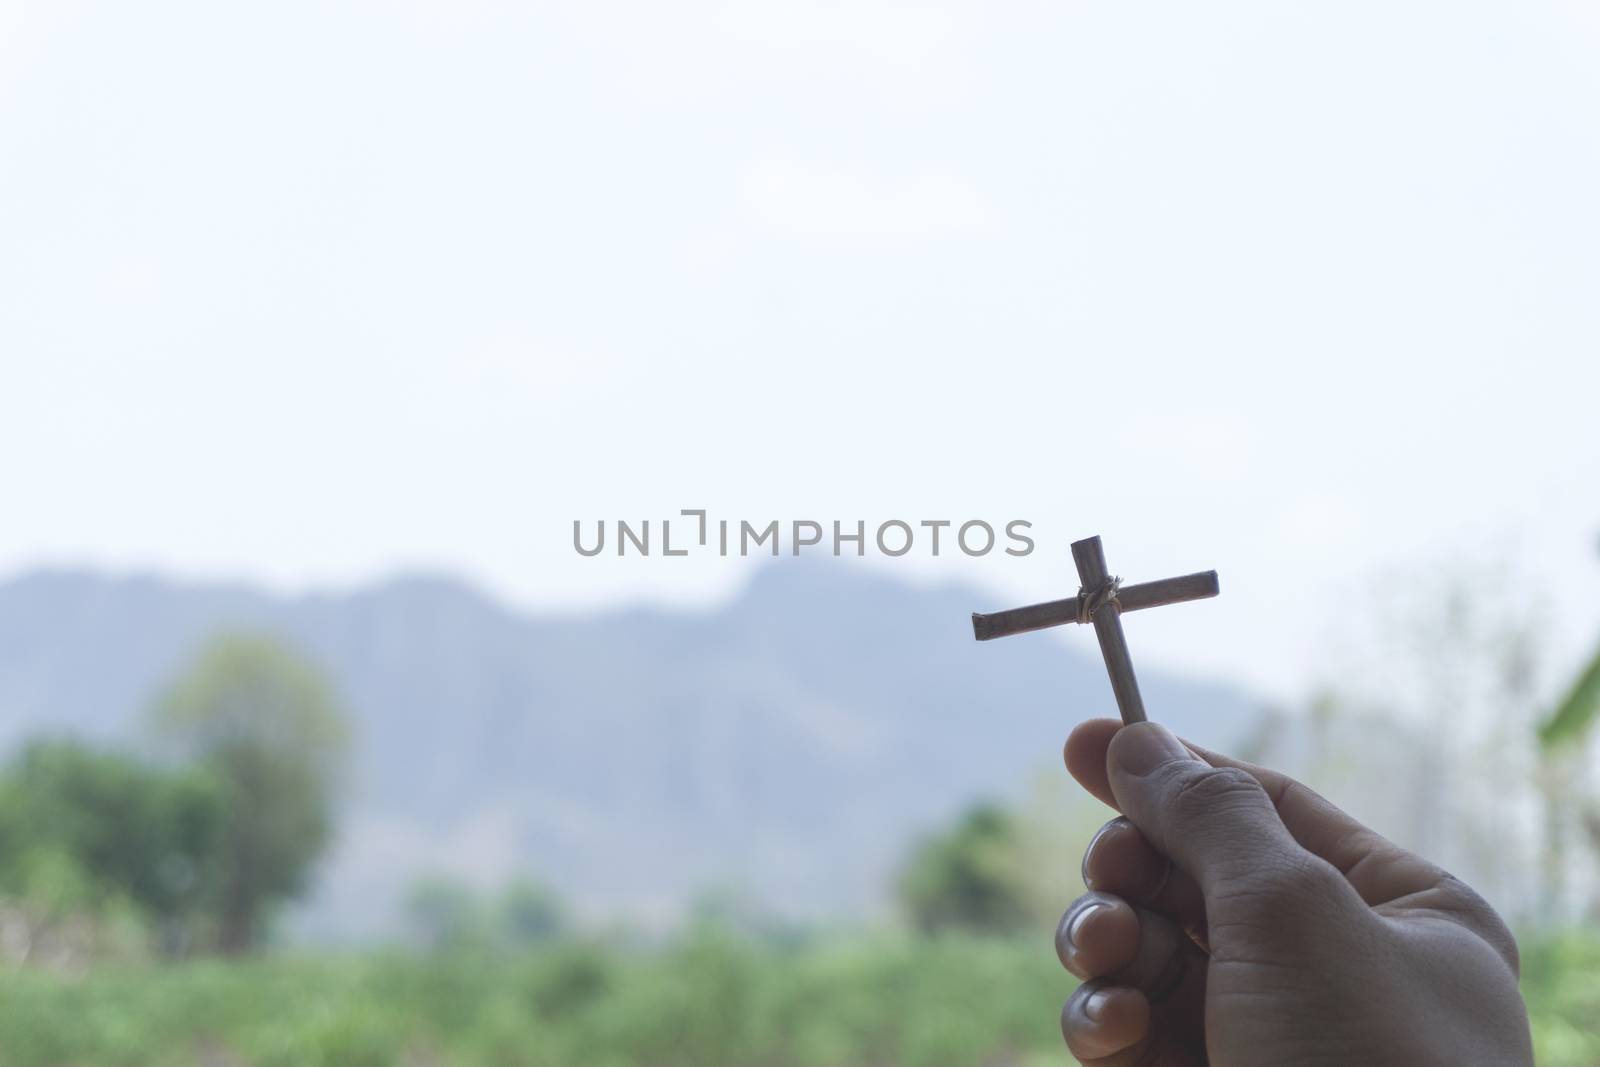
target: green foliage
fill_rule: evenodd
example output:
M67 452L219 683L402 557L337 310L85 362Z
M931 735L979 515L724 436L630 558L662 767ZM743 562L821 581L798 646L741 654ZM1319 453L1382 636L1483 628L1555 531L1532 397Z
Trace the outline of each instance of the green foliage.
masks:
M703 929L661 951L645 953L568 940L525 954L432 957L380 956L356 959L251 959L170 966L156 970L103 969L78 982L29 971L0 976L0 1033L6 1034L5 1067L188 1067L219 1063L246 1067L447 1064L463 1067L881 1067L961 1067L1037 1056L1039 1064L1060 1062L1056 1013L1072 986L1047 944L959 939L818 944L797 953Z
M71 915L99 915L125 900L154 921L170 921L193 912L199 903L222 817L222 798L215 782L201 771L154 768L122 754L101 751L70 741L37 741L26 747L0 777L0 890L42 918L61 919Z
M973 808L949 832L926 839L915 849L899 883L901 902L912 923L924 933L951 929L998 933L1024 928L1030 916L1029 891L1024 872L1020 831L1014 816L998 806L982 805Z
M548 887L526 877L513 881L502 893L495 909L495 928L501 944L507 947L524 948L540 945L559 935L566 925L566 914L561 899Z
M478 946L484 937L484 917L481 905L472 890L464 884L442 876L430 876L417 881L408 892L404 904L404 915L413 939L424 949L431 952L454 951Z
M330 839L334 788L348 741L345 718L320 670L270 637L234 634L216 638L159 702L154 715L159 732L214 777L224 794L225 814L219 838L215 901L218 947L231 952L249 949L259 938L263 915L271 905L302 890L307 873Z
M430 953L474 951L513 951L533 947L552 940L564 930L566 922L565 910L556 894L546 886L524 877L513 881L495 899L484 899L463 883L438 875L422 878L408 892L403 909L412 942Z
M0 1062L9 1067L392 1067L427 1064L474 1067L978 1067L1003 1063L1038 1067L1066 1062L1055 1018L1074 983L1054 959L1047 931L1023 940L967 938L822 940L788 950L704 928L658 951L644 952L566 940L524 954L430 957L400 956L250 959L97 970L78 980L29 970L0 974ZM1600 935L1589 931L1524 944L1524 981L1542 1067L1593 1067L1600 1062Z
M1600 1019L1600 933L1587 929L1524 943L1521 957L1523 990L1532 1015L1537 1061L1542 1067L1593 1067L1600 1064L1600 1030L1595 1023Z
M1600 714L1600 650L1597 650L1593 658L1581 674L1566 697L1540 728L1539 735L1541 741L1547 748L1579 739L1586 734Z
M107 887L97 884L74 854L58 845L27 846L16 856L8 859L4 868L6 895L18 903L34 918L48 922L64 920L74 916L98 914L104 908L110 895Z

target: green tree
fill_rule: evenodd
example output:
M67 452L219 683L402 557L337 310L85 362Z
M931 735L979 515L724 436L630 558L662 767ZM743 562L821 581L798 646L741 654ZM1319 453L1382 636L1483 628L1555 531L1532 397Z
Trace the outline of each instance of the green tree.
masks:
M160 734L214 776L224 794L225 808L217 850L213 900L217 947L225 953L244 952L257 944L268 909L302 891L309 871L330 840L337 779L348 744L347 722L323 673L302 656L271 637L229 633L214 639L157 703L153 719Z
M177 947L181 928L200 903L221 820L223 800L214 780L199 770L154 768L124 754L101 751L71 740L40 740L27 745L0 777L0 888L43 920L99 916L124 901L161 930L168 947Z
M1565 744L1582 740L1600 717L1600 648L1597 648L1587 664L1582 668L1561 702L1540 726L1539 739L1547 750L1554 749Z
M506 947L519 948L531 947L550 941L562 933L566 924L566 914L560 898L546 885L528 878L520 878L513 881L502 893L496 907L496 933Z
M915 849L899 881L900 900L910 920L923 933L955 928L987 933L1010 933L1030 921L1029 893L1024 872L1022 838L1016 818L998 806L983 804L970 809L951 830L922 841Z
M485 910L478 896L468 885L444 875L429 875L418 880L407 892L403 907L409 935L428 952L440 952L482 947L486 938L486 921Z
M0 866L8 871L26 867L16 859L30 851L56 852L71 858L89 880L106 893L121 893L156 918L174 916L193 902L214 845L223 812L217 783L200 770L155 768L124 754L100 751L74 740L41 740L27 745L0 782Z
M516 878L493 899L483 896L464 883L446 875L436 874L420 878L408 891L403 905L406 931L412 941L428 952L522 950L541 945L558 938L566 929L566 910L554 890L530 878Z
M1581 671L1556 709L1540 727L1540 740L1548 748L1582 739L1600 716L1600 648Z

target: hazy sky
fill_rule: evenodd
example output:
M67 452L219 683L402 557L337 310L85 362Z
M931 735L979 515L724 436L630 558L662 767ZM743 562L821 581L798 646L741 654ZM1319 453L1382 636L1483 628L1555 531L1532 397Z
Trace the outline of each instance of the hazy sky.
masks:
M1067 542L1097 531L1129 580L1217 566L1225 596L1130 622L1137 657L1213 671L1292 693L1379 576L1498 559L1554 605L1560 655L1570 657L1600 630L1600 14L1574 3L785 4L98 4L0 3L0 573L56 562L256 580L287 588L358 583L414 566L458 572L527 607L711 600L750 573L737 559L579 559L570 546L572 519L661 517L694 506L731 519L1031 519L1040 547L1029 559L908 558L879 564L908 578L978 582L991 608L1075 591Z

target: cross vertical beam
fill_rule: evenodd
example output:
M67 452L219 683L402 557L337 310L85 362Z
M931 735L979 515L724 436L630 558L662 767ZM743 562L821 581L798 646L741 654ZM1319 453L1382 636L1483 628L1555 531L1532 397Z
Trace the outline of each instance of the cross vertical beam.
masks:
M1124 724L1148 721L1120 621L1120 608L1116 597L1107 598L1094 609L1092 619L1120 714ZM1105 585L1110 578L1100 537L1094 536L1072 543L1071 550L1085 596L1090 596Z

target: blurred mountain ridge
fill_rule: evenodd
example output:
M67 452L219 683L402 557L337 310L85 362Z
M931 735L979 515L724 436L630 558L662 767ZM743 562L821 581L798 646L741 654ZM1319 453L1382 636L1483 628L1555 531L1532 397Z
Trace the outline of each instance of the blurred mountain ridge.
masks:
M1042 769L1058 766L1060 744L1075 721L1114 710L1093 639L1054 631L980 644L971 639L969 612L998 606L974 589L904 585L880 571L831 560L775 560L724 605L691 613L640 607L571 614L524 613L450 576L410 575L351 590L284 596L247 587L67 570L35 571L0 582L0 750L45 732L139 745L148 704L213 632L240 627L277 633L326 667L352 716L356 739L338 844L296 926L308 938L343 940L378 936L391 927L399 900L418 874L443 871L486 885L527 870L549 881L591 913L666 921L706 886L736 886L776 912L798 918L863 916L880 907L909 840L981 797L1016 798ZM1230 746L1254 723L1258 704L1238 686L1170 674L1140 663L1145 700L1171 727L1202 742Z

